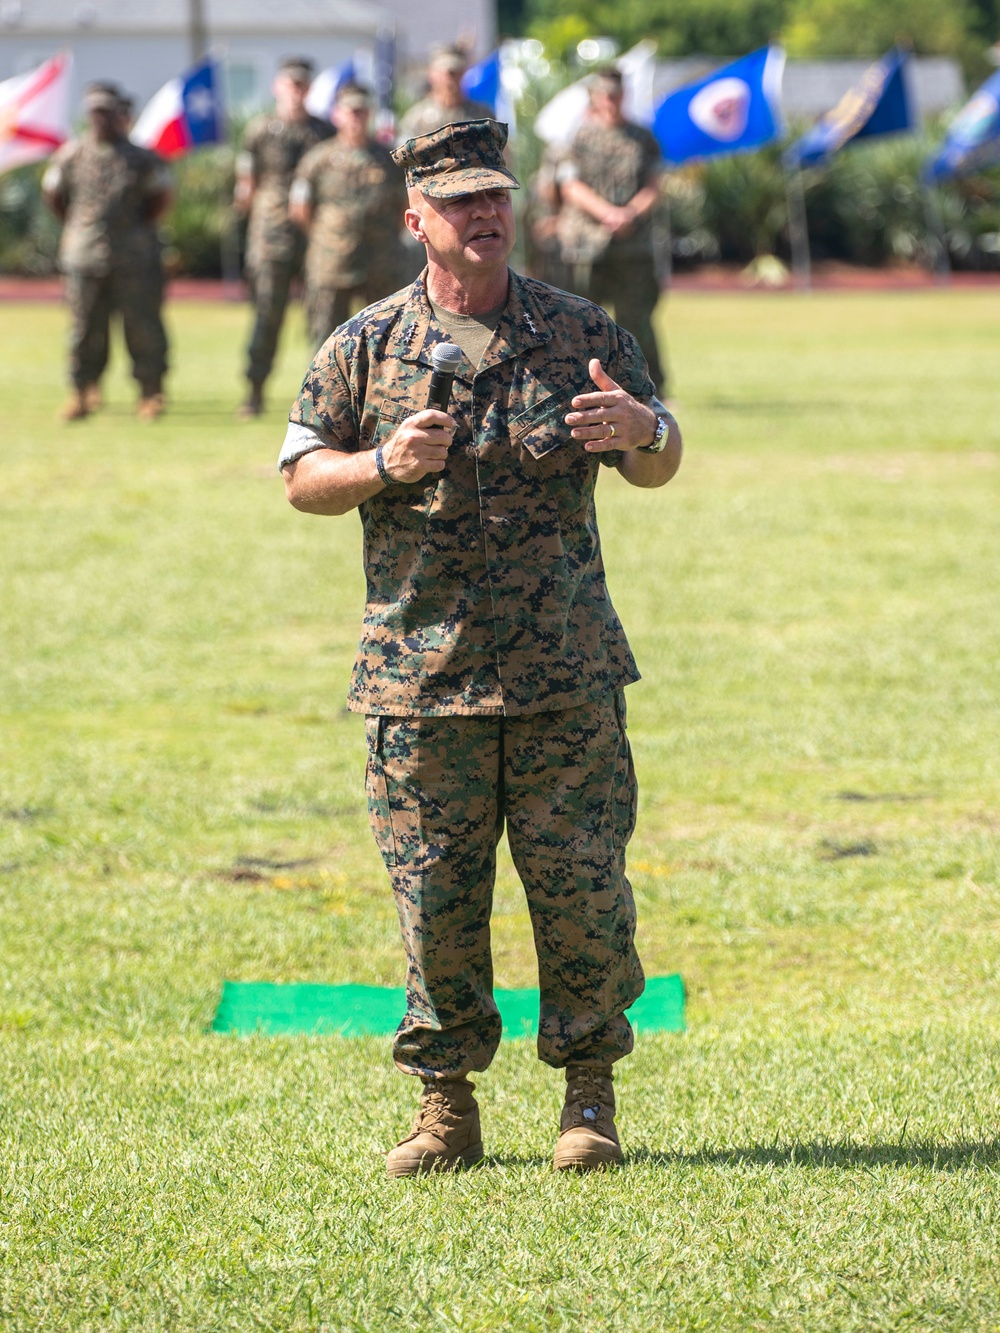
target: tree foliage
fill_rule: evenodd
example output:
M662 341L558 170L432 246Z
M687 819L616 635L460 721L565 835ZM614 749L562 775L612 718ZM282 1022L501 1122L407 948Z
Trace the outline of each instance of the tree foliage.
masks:
M566 30L568 20L587 29L580 35L609 35L625 48L646 35L656 38L661 56L697 54L732 55L764 44L779 32L790 6L790 0L526 0L524 12L530 34L545 42L550 50L557 50L552 38Z
M656 38L661 56L700 54L728 56L741 54L778 37L794 57L878 55L899 39L908 40L918 53L959 55L971 69L987 45L1000 37L1000 0L519 0L510 2L505 12L509 20L520 21L521 30L542 40L554 55L563 56L584 36L608 35L625 48L646 35Z

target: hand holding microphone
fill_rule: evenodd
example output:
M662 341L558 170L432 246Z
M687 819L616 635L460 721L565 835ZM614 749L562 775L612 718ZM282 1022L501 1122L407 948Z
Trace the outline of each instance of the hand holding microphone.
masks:
M443 472L456 423L447 413L455 371L463 355L459 346L442 342L434 347L431 355L433 367L427 408L402 422L386 442L375 450L375 464L383 483L420 481L426 474Z

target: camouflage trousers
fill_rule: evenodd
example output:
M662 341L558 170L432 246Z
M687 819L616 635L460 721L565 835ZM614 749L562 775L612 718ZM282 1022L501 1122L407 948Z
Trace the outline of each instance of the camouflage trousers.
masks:
M572 265L572 291L606 308L613 306L615 321L634 335L647 362L649 374L660 397L667 395L667 378L652 323L652 315L661 296L652 255L620 256L610 253L591 263Z
M70 272L66 274L65 291L71 314L70 348L70 376L78 389L98 382L108 365L111 316L117 311L121 314L126 345L132 364L134 377L146 392L158 391L167 368L167 341L161 316L163 293L162 273L158 267L153 270L124 270L100 276Z
M251 297L254 307L254 322L248 349L247 379L256 384L264 384L271 372L286 311L292 282L300 267L300 261L296 259L263 259L256 262L248 274Z
M625 726L624 694L566 710L515 716L367 717L369 818L393 886L407 960L407 1011L394 1038L393 1059L404 1072L438 1079L486 1069L501 1038L501 1021L493 996L490 921L498 842L505 825L512 857L525 888L537 955L540 992L538 1056L550 1066L609 1064L631 1052L634 1034L624 1012L642 992L645 978L634 945L635 907L625 868L625 849L635 823L637 788Z

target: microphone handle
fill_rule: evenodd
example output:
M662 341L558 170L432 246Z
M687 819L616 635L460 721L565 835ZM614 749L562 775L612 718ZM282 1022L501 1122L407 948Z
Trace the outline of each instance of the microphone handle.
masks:
M427 403L427 407L437 409L447 414L454 376L454 372L449 372L434 370L432 374Z

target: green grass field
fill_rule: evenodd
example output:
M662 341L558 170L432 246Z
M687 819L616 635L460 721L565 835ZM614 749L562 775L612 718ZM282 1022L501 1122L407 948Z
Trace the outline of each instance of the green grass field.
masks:
M416 1091L377 1040L225 1038L206 1034L223 978L400 984L403 966L391 897L363 809L363 721L343 709L363 599L358 519L308 519L287 507L273 464L306 353L298 322L287 339L266 420L234 423L246 309L175 305L171 414L143 428L119 358L103 415L71 428L53 423L63 392L64 312L52 307L4 306L0 366L3 454L0 637L0 1327L6 1330L304 1330L995 1329L1000 1327L1000 857L999 310L994 293L677 298L665 313L688 456L668 489L644 494L607 475L598 494L611 589L645 676L630 692L630 728L643 795L630 860L647 971L684 973L689 992L689 1033L640 1039L618 1082L627 1167L608 1176L562 1179L549 1166L562 1085L526 1042L507 1043L480 1085L489 1161L454 1178L389 1183L381 1156L408 1124ZM535 983L529 924L515 874L503 860L494 922L498 985Z

